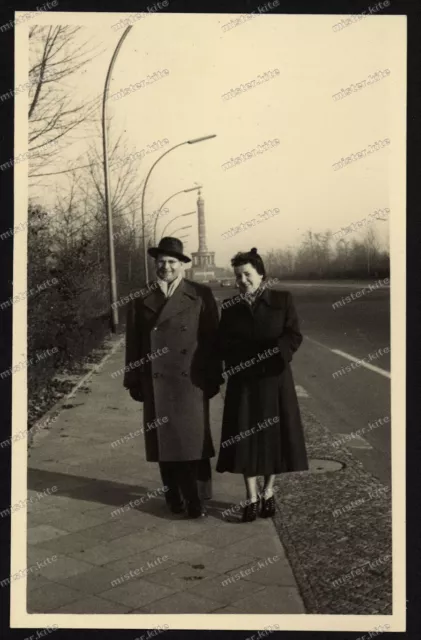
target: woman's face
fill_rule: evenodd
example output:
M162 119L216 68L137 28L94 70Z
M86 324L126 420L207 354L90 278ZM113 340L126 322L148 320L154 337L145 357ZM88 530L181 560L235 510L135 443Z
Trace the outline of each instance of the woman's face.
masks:
M236 279L236 284L240 290L241 293L245 293L252 294L257 290L261 283L263 276L257 272L255 268L249 263L234 268L234 272Z

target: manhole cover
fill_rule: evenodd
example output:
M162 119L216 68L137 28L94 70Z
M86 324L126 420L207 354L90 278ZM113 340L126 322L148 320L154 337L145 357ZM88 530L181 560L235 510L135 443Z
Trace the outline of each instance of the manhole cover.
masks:
M309 459L309 471L313 473L323 473L341 470L344 468L344 464L334 460L326 459Z

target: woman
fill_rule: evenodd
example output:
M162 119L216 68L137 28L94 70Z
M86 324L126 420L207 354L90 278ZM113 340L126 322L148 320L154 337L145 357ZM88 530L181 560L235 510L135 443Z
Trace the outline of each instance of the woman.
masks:
M303 341L290 292L268 289L264 264L255 247L248 252L237 253L231 261L240 295L224 301L218 333L218 346L221 358L224 362L224 377L228 380L226 394L217 472L243 473L247 494L246 505L243 510L242 522L249 522L256 519L259 503L257 488L257 476L264 476L264 482L260 513L260 517L271 517L275 514L274 485L276 474L285 472L308 470L308 464L300 413L290 365L292 355Z

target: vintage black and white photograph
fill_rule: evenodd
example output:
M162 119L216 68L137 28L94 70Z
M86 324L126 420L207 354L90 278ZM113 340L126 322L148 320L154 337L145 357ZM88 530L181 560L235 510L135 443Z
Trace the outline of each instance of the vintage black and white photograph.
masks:
M377 2L356 15L283 15L279 0L251 7L244 15L171 13L171 0L159 0L138 13L71 13L54 0L35 12L17 12L14 27L17 51L15 85L0 101L15 99L15 156L0 167L15 172L16 225L1 235L1 244L14 243L13 297L0 302L1 311L14 308L13 366L0 375L13 381L13 436L0 447L13 447L12 505L1 515L14 523L11 573L0 581L11 588L12 622L53 631L65 627L150 629L143 638L164 634L169 629L255 629L254 640L284 629L361 631L360 640L405 628L404 468L405 422L405 163L406 17L388 15L389 1Z

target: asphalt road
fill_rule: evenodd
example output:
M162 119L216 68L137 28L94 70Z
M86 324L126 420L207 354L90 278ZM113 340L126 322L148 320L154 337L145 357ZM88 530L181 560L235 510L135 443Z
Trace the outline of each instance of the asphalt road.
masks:
M391 462L390 411L390 295L388 287L378 281L382 287L369 290L367 282L355 283L283 283L277 288L290 290L293 294L305 340L293 359L293 372L301 402L332 432L332 439L342 439L364 428L362 435L347 439L346 444L369 472L390 486ZM238 292L234 288L214 288L214 296L220 302ZM354 299L345 299L354 292ZM364 357L365 365L359 364ZM342 304L333 306L339 300Z

